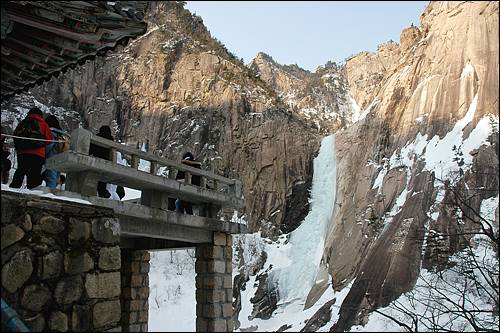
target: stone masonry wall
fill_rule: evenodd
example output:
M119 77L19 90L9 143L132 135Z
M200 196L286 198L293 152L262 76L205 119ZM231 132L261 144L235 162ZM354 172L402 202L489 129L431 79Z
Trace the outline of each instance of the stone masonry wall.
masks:
M150 255L148 251L131 250L127 249L122 249L122 327L124 332L148 332L148 311L149 305L148 301L149 295L149 278L148 274L150 269Z
M196 274L196 313L197 317L196 322L196 331L201 332L207 331L212 332L233 332L233 322L232 318L233 312L232 301L233 297L232 282L232 236L229 234L214 232L212 244L201 244L196 247L196 262L195 266Z
M2 262L1 277L2 284L1 288L2 296L17 313L32 331L121 331L120 280L121 259L119 244L119 224L112 211L74 202L56 200L18 193L2 191L1 198L1 258Z

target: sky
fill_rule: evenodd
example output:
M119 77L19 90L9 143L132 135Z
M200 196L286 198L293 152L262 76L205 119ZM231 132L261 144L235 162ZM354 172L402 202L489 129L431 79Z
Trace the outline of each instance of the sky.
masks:
M305 69L312 71L329 61L340 63L350 56L363 51L375 52L379 44L392 40L399 43L401 30L412 25L420 26L420 15L427 5L427 1L295 1L188 1L185 8L201 17L212 35L223 43L229 51L249 64L258 52L265 52L280 64L296 64Z

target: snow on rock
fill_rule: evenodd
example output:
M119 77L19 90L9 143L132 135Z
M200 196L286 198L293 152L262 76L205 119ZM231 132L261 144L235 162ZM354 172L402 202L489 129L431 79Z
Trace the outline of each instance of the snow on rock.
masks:
M361 113L359 115L357 119L352 121L355 122L364 119L373 109L380 101L381 100L376 99L370 103L366 109Z
M33 189L19 188L11 188L7 185L3 184L2 183L1 188L2 191L28 194L38 196L52 199L56 199L65 201L69 201L78 203L87 204L91 205L92 203L86 200L59 195L54 194L45 192L41 189L36 189L38 188Z
M354 123L361 119L360 117L361 115L361 111L360 107L354 99L349 93L348 96L348 100L351 106L352 112L352 122Z
M480 211L480 216L485 220L480 220L485 230L489 230L491 226L496 234L498 231L498 226L495 222L495 212L497 208L498 210L499 204L499 194L498 196L485 199L481 202Z
M334 292L331 286L331 278L330 276L327 290L316 303L316 304L306 310L303 310L303 303L296 301L279 306L270 319L266 320L259 319L247 320L252 311L253 305L250 300L256 292L258 283L253 276L247 284L249 286L254 286L241 292L242 300L242 307L239 318L242 326L234 332L244 332L247 328L254 327L259 332L276 332L282 326L286 324L291 326L288 331L293 332L298 332L306 325L306 321L312 317L323 305L334 298L336 298L335 302L331 307L331 318L330 322L332 323L338 320L339 316L338 312L343 301L347 295L352 285L352 283L347 286L339 292ZM328 331L332 324L327 324L317 331Z
M478 234L475 238L477 245L470 254L458 253L450 258L450 262L456 263L455 267L448 268L439 274L423 269L413 290L402 295L388 306L370 314L367 324L363 326L353 326L350 332L405 332L409 330L386 316L391 317L405 325L413 331L447 331L456 331L460 332L477 331L465 317L462 309L468 312L468 317L474 312L474 321L477 326L494 331L499 328L499 317L495 314L494 306L489 295L499 295L492 285L480 280L485 278L474 265L468 265L466 256L469 256L469 260L474 257L476 261L483 264L486 269L498 272L499 267L493 248ZM473 271L477 280L473 281L466 273ZM498 196L494 198L498 204ZM414 320L418 321L416 327Z
M464 172L472 162L473 156L469 153L483 145L489 145L488 138L494 127L498 128L498 117L492 116L485 116L479 120L476 126L465 140L463 130L473 119L477 106L478 96L476 95L471 103L467 113L462 119L458 120L453 129L442 138L436 135L428 141L427 134L421 136L420 132L412 142L408 142L403 148L394 152L377 176L372 188L376 188L381 186L385 175L391 168L403 166L411 167L416 159L423 159L425 162L425 170L434 171L438 179L443 180L450 176L453 172L458 171L459 167L456 161L457 154L461 154L464 164L463 168Z
M464 67L460 77L463 78L467 77L469 75L474 73L474 69L473 65L469 62L467 63L466 63Z
M463 129L473 120L477 105L478 97L476 94L465 116L457 122L452 130L446 134L446 136L441 139L436 135L428 142L426 151L424 155L427 170L435 170L440 179L450 172L457 169L456 163L453 160L455 153L453 149L454 146L461 146L464 141L463 138ZM483 135L474 135L474 137L469 136L468 140L475 141L468 144L468 149L477 148L486 140L489 135L489 131L481 133ZM463 151L466 164L472 160L472 156L470 155L470 151Z

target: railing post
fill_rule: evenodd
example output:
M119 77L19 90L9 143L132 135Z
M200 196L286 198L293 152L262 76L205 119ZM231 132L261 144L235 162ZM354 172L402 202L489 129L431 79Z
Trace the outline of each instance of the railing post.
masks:
M156 175L158 170L158 163L155 161L151 161L150 168L150 173L154 175Z
M192 176L190 172L186 171L185 174L185 184L191 184L191 182Z
M175 179L177 171L176 168L169 166L169 170L168 177L170 179Z
M141 197L141 204L147 206L154 208L158 208L160 209L167 210L168 208L168 197L167 193L151 190L142 190Z
M138 169L140 158L136 155L132 155L131 163L131 167L134 169Z
M84 171L78 172L67 173L66 188L67 190L72 192L79 193L86 196L96 196L97 194L98 175L95 172Z
M233 179L234 183L230 186L230 190L231 194L238 198L241 198L242 194L242 184L240 180Z
M110 161L113 163L117 163L117 152L116 148L110 148Z
M89 131L82 128L78 128L74 130L71 132L70 149L71 150L75 152L87 155L89 154L90 145L92 133Z

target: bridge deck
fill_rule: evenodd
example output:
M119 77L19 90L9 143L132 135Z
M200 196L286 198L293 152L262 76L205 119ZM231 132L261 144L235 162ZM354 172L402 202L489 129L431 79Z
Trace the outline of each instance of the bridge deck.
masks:
M73 192L57 190L52 190L45 187L40 187L36 190L41 190L46 193L52 193L56 197L44 198L46 206L51 201L59 205L65 203L76 204L68 201L64 197L68 198L85 200L96 206L112 209L118 218L120 223L120 234L122 239L140 238L144 241L151 240L165 240L183 242L194 244L211 242L213 231L231 234L248 233L246 226L242 224L218 220L217 219L200 216L181 214L174 212L132 203L91 196L83 196ZM28 196L31 194L25 193L17 193L17 191L8 189L5 193L16 196ZM4 189L2 189L2 196L4 193ZM58 200L58 196L63 198Z
M223 207L237 209L243 206L240 181L223 177L212 172L187 166L141 150L99 137L80 127L72 132L70 150L51 157L46 160L47 168L67 173L66 191L46 190L61 195L87 200L94 205L113 209L120 222L122 239L129 241L136 240L158 244L168 241L177 244L195 244L211 242L214 231L229 234L247 233L246 226L217 219L219 210ZM140 204L97 197L97 183L100 181L137 189L142 191ZM199 216L181 214L168 210L168 202L170 198L178 198L192 203L198 208ZM108 160L89 155L89 148L91 144L109 149L110 155ZM117 164L117 151L130 159L130 166ZM140 159L150 162L149 172L138 170ZM178 172L184 172L185 183L174 179ZM196 186L190 183L194 176L200 177L201 186ZM160 167L168 169L168 176L157 175Z
M140 190L154 190L168 194L175 198L179 198L194 203L210 203L222 206L240 207L243 203L241 198L235 197L223 192L183 183L176 180L155 175L129 167L121 165L102 159L70 151L56 155L48 159L46 163L48 169L55 169L65 173L92 172L96 173L100 181L108 182L126 187L134 188Z

